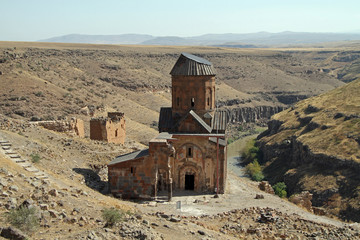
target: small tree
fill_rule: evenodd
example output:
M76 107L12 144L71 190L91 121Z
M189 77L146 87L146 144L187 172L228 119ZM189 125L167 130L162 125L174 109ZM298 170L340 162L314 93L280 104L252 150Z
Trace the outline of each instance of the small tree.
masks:
M245 163L250 163L256 160L260 162L262 161L262 153L260 149L256 145L256 139L252 139L246 143L246 145L242 151L242 161Z
M260 181L264 179L264 175L263 175L261 167L257 160L252 161L254 162L249 163L246 167L246 171L251 177L254 181Z
M117 223L121 221L123 217L124 213L120 211L119 210L112 207L113 208L107 208L102 210L102 216L105 221L106 221L106 225L111 226L112 226Z
M35 231L39 226L39 218L38 218L36 209L34 207L30 208L28 208L24 206L20 206L19 208L10 210L6 217L7 221L12 225L19 229L25 231L23 232L31 233Z
M279 182L277 183L273 186L273 187L275 194L282 198L285 198L287 195L286 188L287 188L285 183L283 182Z

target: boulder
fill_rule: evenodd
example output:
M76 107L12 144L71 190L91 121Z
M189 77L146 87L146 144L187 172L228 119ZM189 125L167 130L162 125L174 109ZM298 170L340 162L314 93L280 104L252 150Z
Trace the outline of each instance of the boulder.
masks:
M50 195L56 197L58 196L58 191L56 189L52 189L47 193Z
M291 202L306 209L311 212L313 212L312 204L311 199L312 201L313 194L307 191L304 191L299 194L295 194L290 197L289 200Z
M0 236L1 236L8 239L17 240L24 240L29 239L29 237L19 230L12 227L2 228L1 232Z
M263 182L260 182L258 186L260 190L261 190L267 193L274 194L275 194L273 189L271 185L270 186L269 182L265 181L261 181Z

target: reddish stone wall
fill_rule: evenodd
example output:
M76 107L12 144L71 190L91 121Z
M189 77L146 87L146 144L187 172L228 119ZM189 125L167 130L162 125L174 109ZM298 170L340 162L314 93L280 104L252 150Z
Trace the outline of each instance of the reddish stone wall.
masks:
M85 137L85 134L84 121L80 119L73 118L70 123L71 124L71 128L74 129L75 134L80 137L83 138Z
M100 140L110 142L108 143L124 144L126 135L125 120L123 113L108 113L108 118L94 118L90 120L90 139L95 140Z
M172 101L173 117L177 112L181 115L186 114L189 110L193 109L199 116L203 117L203 113L204 114L215 109L215 76L172 76ZM192 106L192 99L194 99L194 106Z
M105 126L106 122L99 119L91 119L90 122L90 139L95 140L105 140L106 138L106 132L103 131L106 129Z
M195 178L194 181L194 190L198 192L206 192L213 193L216 187L217 171L217 164L216 143L210 142L207 137L189 136L172 136L177 139L173 144L176 150L176 156L175 156L173 173L175 184L175 189L184 190L185 178L185 174L194 174ZM223 193L225 191L226 175L226 147L219 145L219 193ZM191 148L192 158L189 154L189 148Z
M137 198L139 197L146 198L154 196L155 184L157 184L158 190L167 190L169 179L168 157L170 152L165 139L153 139L149 144L149 156L139 159L131 160L113 165L109 165L109 179L111 192L116 196L117 194L124 198ZM209 141L207 137L189 136L174 136L177 140L172 143L176 151L175 157L170 157L171 175L174 190L185 190L185 175L194 175L194 191L202 193L214 193L217 186L217 174L216 143ZM219 145L219 193L224 193L226 182L226 147ZM135 172L131 173L131 167L136 168ZM192 148L190 156L188 148ZM158 174L156 183L156 171Z
M143 157L138 159L129 161L122 162L117 164L108 166L108 172L109 182L111 193L115 196L127 199L136 198L150 198L153 194L153 174L152 169L145 164L149 162L149 157Z
M188 115L188 117L181 122L177 128L177 132L186 133L208 133L208 131L195 120L194 119L192 116Z

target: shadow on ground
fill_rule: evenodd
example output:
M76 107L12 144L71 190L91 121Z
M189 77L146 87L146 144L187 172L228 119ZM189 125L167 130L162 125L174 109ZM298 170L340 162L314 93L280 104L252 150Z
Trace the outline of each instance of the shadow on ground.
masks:
M109 190L108 186L108 182L104 181L102 181L100 177L94 170L86 168L73 168L73 171L84 176L85 182L86 185L94 190L95 190L103 194L108 194Z

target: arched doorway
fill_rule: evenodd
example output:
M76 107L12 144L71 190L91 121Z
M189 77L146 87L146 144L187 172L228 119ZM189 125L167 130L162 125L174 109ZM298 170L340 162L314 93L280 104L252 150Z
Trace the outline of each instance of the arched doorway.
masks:
M199 174L195 167L193 166L187 166L180 170L180 189L185 190L196 191L198 187L198 180Z

